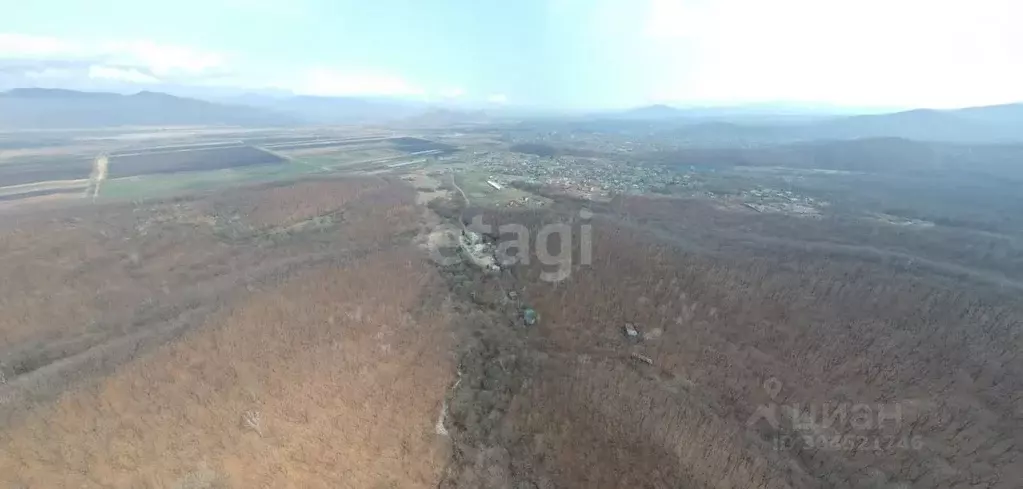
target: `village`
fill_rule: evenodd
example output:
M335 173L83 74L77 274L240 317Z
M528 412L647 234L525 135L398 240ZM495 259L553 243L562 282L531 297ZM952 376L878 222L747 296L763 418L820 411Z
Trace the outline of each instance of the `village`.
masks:
M448 162L461 161L465 174L480 175L478 185L471 186L476 191L498 199L505 198L504 207L544 206L545 199L520 192L515 189L551 192L568 197L596 202L608 202L616 195L635 195L652 194L685 198L706 198L726 202L760 213L780 213L801 217L817 217L829 203L799 193L790 189L764 185L764 180L744 178L736 172L636 163L623 157L605 158L562 155L544 156L507 151L478 151L449 158Z

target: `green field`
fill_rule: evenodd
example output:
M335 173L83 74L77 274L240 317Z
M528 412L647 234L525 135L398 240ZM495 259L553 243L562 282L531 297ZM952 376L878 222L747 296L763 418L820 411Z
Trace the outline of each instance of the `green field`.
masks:
M103 183L100 193L100 198L117 200L126 199L134 200L165 197L221 187L273 181L285 181L323 172L319 168L295 163L288 163L234 168L211 171L187 172L130 177L109 180Z
M288 155L295 160L312 166L342 169L348 166L369 163L380 160L383 161L393 158L397 161L406 154L389 148L364 148L362 149L347 150L328 153L311 155Z
M506 185L500 190L495 189L486 182L492 175L486 172L477 170L465 170L455 174L456 182L468 196L473 205L502 205L525 198L538 202L548 200L534 194Z

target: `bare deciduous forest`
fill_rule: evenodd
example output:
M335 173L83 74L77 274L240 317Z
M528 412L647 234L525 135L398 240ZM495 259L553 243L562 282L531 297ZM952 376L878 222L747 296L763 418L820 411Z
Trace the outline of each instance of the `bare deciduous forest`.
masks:
M428 206L416 203L416 190L398 178L366 176L269 184L144 203L128 202L9 211L0 234L3 283L0 481L14 487L512 487L873 488L1016 487L1023 478L1021 403L1023 370L1018 252L1014 242L940 228L909 232L844 220L762 215L694 200L633 196L591 206L592 218L581 218L579 200L528 211L469 206L453 192ZM431 261L423 247L439 222L477 217L490 224L523 223L535 238L544 224L589 225L591 263L581 263L582 241L547 243L574 252L571 273L559 283L539 279L546 266L530 247L533 260L487 273L466 261L444 267ZM540 320L527 327L522 313L533 308Z
M704 227L705 232L683 235L680 243L664 230L637 227L632 218L653 216L637 207L644 202L626 202L628 213L612 211L594 220L593 266L576 266L569 280L550 285L536 279L544 266L536 261L513 272L525 279L524 295L543 319L523 345L511 347L525 377L491 436L515 447L557 486L614 487L921 487L1014 487L1021 478L1019 415L1023 304L1016 288L949 274L940 268L906 265L820 248L732 245L708 251L713 238L727 242L728 226L705 227L716 218L736 220L734 215L703 209L698 222L676 212L676 230ZM558 218L549 213L489 213L485 222L532 222L535 229ZM803 418L781 414L774 426L752 422L760 406L796 407ZM847 408L869 406L868 423L849 422ZM644 339L626 342L621 328L634 323ZM792 220L790 234L821 223ZM573 213L566 209L560 219L571 220Z

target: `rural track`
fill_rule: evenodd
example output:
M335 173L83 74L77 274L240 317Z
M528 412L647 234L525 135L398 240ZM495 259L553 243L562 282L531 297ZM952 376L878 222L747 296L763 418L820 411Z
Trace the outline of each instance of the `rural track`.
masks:
M468 231L464 223L464 211L469 207L470 203L469 199L466 194L461 187L458 186L455 180L454 172L450 172L452 185L456 188L463 198L464 204L462 208L459 213L459 223L463 229L463 231Z

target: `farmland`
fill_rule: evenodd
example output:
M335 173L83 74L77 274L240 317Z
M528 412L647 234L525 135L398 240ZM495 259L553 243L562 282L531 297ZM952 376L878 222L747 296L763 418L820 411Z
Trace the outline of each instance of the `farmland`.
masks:
M344 131L250 130L231 132L220 129L183 128L169 131L115 133L88 131L75 137L57 138L47 134L30 135L17 139L12 135L4 137L5 147L0 152L0 194L4 200L28 199L49 195L73 196L74 192L66 182L78 182L74 188L84 190L95 160L100 155L108 156L109 168L98 197L118 198L148 196L165 196L222 185L252 183L297 178L308 174L365 172L397 165L411 164L453 153L457 147L416 137L375 134L372 130Z
M188 149L153 152L129 153L115 153L110 156L110 178L192 171L207 171L256 165L271 165L285 163L282 158L262 150L246 146L235 146L237 147Z
M52 159L48 158L43 161L35 161L31 160L20 162L4 163L0 168L0 186L4 187L29 184L36 184L47 181L76 180L88 178L91 170L91 160L74 158L58 158Z

